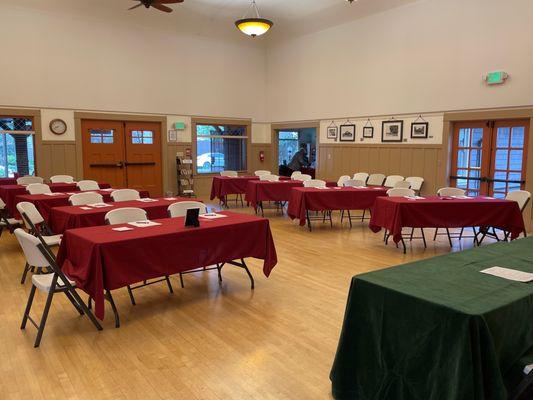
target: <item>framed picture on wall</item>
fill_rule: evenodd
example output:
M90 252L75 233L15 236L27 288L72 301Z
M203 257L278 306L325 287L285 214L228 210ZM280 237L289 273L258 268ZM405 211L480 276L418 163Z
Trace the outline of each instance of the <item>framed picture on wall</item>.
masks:
M411 138L416 139L427 139L428 137L428 128L429 126L428 122L415 122L411 124Z
M374 127L372 126L365 126L363 129L363 138L373 138L374 134Z
M403 142L403 120L398 120L392 119L394 120L384 121L382 123L382 142Z
M337 139L338 131L338 127L336 126L331 126L327 128L327 139L335 140Z
M339 141L348 142L355 142L356 127L353 123L349 125L341 125L340 128L340 132Z

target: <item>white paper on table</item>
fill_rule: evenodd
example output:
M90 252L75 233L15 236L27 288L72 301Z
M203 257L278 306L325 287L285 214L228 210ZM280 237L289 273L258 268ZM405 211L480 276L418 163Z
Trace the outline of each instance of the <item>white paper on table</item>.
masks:
M112 205L105 203L95 203L91 204L86 204L89 206L95 208L99 208L112 207Z
M44 195L49 196L53 196L64 195L64 193L54 192L52 193L43 193Z
M105 189L100 189L101 191L110 192L117 190L112 188L107 188Z
M137 227L151 227L161 225L160 223L155 222L147 220L145 221L140 221L128 223L128 225L134 226Z
M85 210L91 210L94 208L83 206L85 207L80 207L80 209Z
M111 230L121 232L127 231L129 231L133 230L133 228L127 227L117 227L119 228L114 228Z
M481 271L479 272L491 275L510 280L515 281L527 283L533 281L533 273L529 273L513 269L495 266Z
M146 198L140 198L142 199L137 199L137 201L142 202L154 202L158 201L156 199Z
M425 198L426 197L417 196L412 197L418 200L424 200Z
M177 200L177 198L175 197L165 197L164 200L170 201Z
M493 197L485 196L481 198L489 200L495 200L495 198Z
M209 213L205 214L199 215L200 218L210 219L214 219L223 218L227 217L227 215L214 213Z
M417 197L413 196L403 196L404 198L408 200L415 201L417 200Z
M327 190L331 188L327 187L314 187L314 189L316 189Z
M474 198L462 195L458 195L454 196L450 196L453 198L460 199L472 199Z
M341 187L333 187L333 189L339 190L343 188Z

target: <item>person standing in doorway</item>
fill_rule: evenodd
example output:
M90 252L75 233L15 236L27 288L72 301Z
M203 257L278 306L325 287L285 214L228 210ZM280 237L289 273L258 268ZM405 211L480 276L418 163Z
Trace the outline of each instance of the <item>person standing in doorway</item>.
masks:
M291 173L297 171L301 171L302 167L306 167L309 165L309 161L307 155L306 145L305 144L301 144L300 149L299 151L295 153L287 167L291 170Z

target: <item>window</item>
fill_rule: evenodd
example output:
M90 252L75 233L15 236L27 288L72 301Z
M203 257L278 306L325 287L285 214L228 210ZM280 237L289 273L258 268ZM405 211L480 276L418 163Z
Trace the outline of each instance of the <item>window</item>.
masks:
M148 131L144 130L146 131L132 131L132 144L153 144L153 133L152 131Z
M15 173L22 175L35 175L34 139L33 122L32 118L23 117L0 117L0 177L14 177Z
M94 144L113 144L114 142L114 130L90 130L90 142Z
M210 173L217 173L226 170L242 171L247 169L247 126L237 125L218 125L196 124L197 148L197 171L199 174Z
M292 159L295 153L298 152L299 148L298 142L299 138L299 133L291 131L279 131L278 152L278 158L280 165L288 165Z

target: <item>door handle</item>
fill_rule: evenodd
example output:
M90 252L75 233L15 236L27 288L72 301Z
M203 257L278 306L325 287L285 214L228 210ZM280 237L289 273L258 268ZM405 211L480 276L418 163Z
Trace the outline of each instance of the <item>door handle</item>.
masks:
M91 167L114 167L123 168L123 163L124 162L120 161L116 163L94 163L88 165Z
M125 165L128 166L151 166L156 165L156 162L125 162Z

